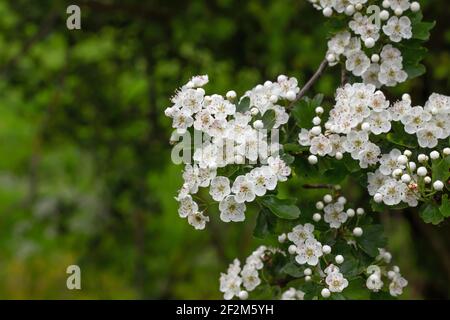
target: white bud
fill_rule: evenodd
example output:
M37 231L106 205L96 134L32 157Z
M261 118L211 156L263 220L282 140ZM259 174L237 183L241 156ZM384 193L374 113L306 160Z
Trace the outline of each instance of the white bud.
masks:
M355 9L358 11L360 11L363 7L361 3L357 3L355 6Z
M280 243L284 243L285 242L287 237L285 233L282 234L278 236L278 240Z
M286 99L290 101L294 101L296 98L296 93L294 91L290 90L286 93Z
M323 9L323 14L325 17L329 17L333 14L333 10L329 7L327 7Z
M321 215L319 213L315 213L312 218L314 218L312 219L316 222L319 222L321 219Z
M318 163L318 160L317 156L313 155L310 155L308 158L308 162L312 165L314 165Z
M324 298L329 298L331 294L330 290L326 288L325 288L321 290L321 296Z
M373 54L371 57L371 61L374 63L378 63L380 60L380 56L377 54Z
M433 184L433 188L437 191L442 191L444 187L444 185L442 181L438 180L436 180Z
M374 201L377 203L381 203L383 200L383 195L380 193L376 193L374 196Z
M400 8L396 8L394 12L396 16L401 16L403 14L403 10Z
M318 210L322 210L324 207L324 203L322 201L318 201L316 204L316 209Z
M359 227L357 227L353 229L353 234L355 237L359 237L362 236L363 232L363 229Z
M408 160L407 156L403 155L401 155L397 158L397 162L402 165L406 165L408 161Z
M426 176L428 172L426 168L422 166L423 167L419 167L417 170L417 173L418 175L423 177Z
M347 199L343 196L340 196L338 199L338 203L345 205L347 203Z
M330 194L326 194L323 198L323 201L326 203L331 203L333 200L332 196Z
M235 163L238 164L243 164L245 161L244 157L240 155L236 155L234 159L235 159Z
M411 181L411 176L408 174L403 174L401 177L401 181L407 184Z
M332 126L331 123L327 122L326 122L324 126L326 128L324 129L330 130Z
M365 122L363 124L362 122L361 129L364 131L369 131L371 127L371 125L369 123Z
M264 128L264 124L262 120L257 120L253 123L253 127L256 129L262 129Z
M297 248L296 246L292 244L292 245L289 246L288 249L289 254L294 255L296 253L297 249Z
M448 148L444 148L443 153L443 154L447 156L450 155L450 148L446 147Z
M427 156L424 154L419 154L417 160L418 158L418 162L422 163L428 161L428 156Z
M269 99L271 103L275 104L276 103L278 102L278 96L276 95L271 95Z
M393 271L389 271L388 273L388 277L389 279L393 279L395 277L396 273Z
M368 48L373 48L375 44L375 40L372 38L371 37L367 38L364 42L365 46Z
M412 2L410 6L410 8L412 12L416 12L420 10L420 8L421 8L419 3L417 2Z
M400 272L400 268L397 266L393 266L393 270L394 272L399 273Z
M306 268L304 271L304 275L307 276L313 275L312 274L312 270L310 268Z
M238 294L240 300L247 300L248 298L248 292L244 290L243 290L239 292L239 296Z
M312 135L317 136L321 134L321 127L319 126L314 126L310 131Z
M435 160L439 158L440 156L439 152L437 151L432 151L430 154L430 158L433 160Z
M392 175L395 178L401 176L403 172L403 170L399 168L395 169L394 168Z
M415 171L417 167L416 163L411 161L410 163L409 161L409 167L412 172L413 172Z
M348 5L345 10L345 13L349 16L353 15L355 12L355 7L352 5Z
M321 118L316 116L317 117L314 117L312 121L313 125L317 126L320 125L321 122Z
M362 208L357 208L356 213L359 215L363 215L365 212L366 211Z
M322 248L322 252L325 254L330 254L331 252L331 247L328 245L323 245Z
M384 21L389 19L390 14L389 13L387 10L382 10L380 13L380 19Z
M427 176L425 176L424 179L425 184L430 184L432 180L431 177Z
M231 90L232 91L228 91L226 94L226 98L229 100L233 100L236 99L237 95L235 91Z
M349 218L350 217L354 217L355 215L355 210L351 208L349 208L346 212Z
M307 282L311 281L311 276L305 276L304 280L305 278L305 282Z
M342 264L344 261L344 257L341 255L337 255L335 258L335 262L338 264Z
M408 158L412 156L412 152L410 150L406 149L403 153L407 158L408 156Z
M338 161L339 160L343 159L343 154L340 152L336 152L335 157Z
M255 116L259 113L259 109L255 108L257 107L252 107L250 111L251 115Z
M323 114L324 110L323 107L320 106L315 108L315 113L321 115L319 114Z
M326 58L329 63L332 63L336 61L336 56L332 53L331 53L327 55Z
M383 8L389 8L390 6L390 1L388 0L383 0L382 4Z
M405 101L411 101L411 96L407 93L406 93L402 95L402 100Z

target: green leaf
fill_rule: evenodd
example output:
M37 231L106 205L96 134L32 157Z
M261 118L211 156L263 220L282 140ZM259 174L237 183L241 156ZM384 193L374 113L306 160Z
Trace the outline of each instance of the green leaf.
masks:
M302 128L308 128L312 127L312 120L316 114L315 115L315 111L316 107L320 106L323 100L323 94L318 94L312 99L305 97L296 103L292 111L292 114L297 123L298 126Z
M262 118L262 121L264 125L264 128L268 130L272 129L275 124L276 118L276 114L274 110L270 109L265 112Z
M424 222L429 223L436 225L443 221L445 219L444 218L438 206L433 203L425 203L420 209L419 213Z
M289 262L281 268L281 272L296 278L302 277L304 274L304 268L299 266L295 262L291 261L292 262Z
M244 113L250 109L250 98L248 97L243 97L238 104L236 108L236 111L242 113Z
M432 176L434 181L439 180L446 184L447 181L450 177L450 156L448 156L444 158L437 161L433 161L432 166Z
M442 215L446 218L450 217L450 201L447 194L444 194L442 198L442 202L440 207L439 209Z
M301 213L298 207L294 205L296 201L295 199L279 199L272 195L266 195L261 200L263 205L266 207L274 214L278 217L283 219L292 220L297 219Z
M269 235L274 234L274 232L276 227L277 219L272 215L268 209L264 208L262 208L258 215L255 227L253 231L253 236L260 239L264 239L268 237Z
M430 30L435 26L436 22L434 21L432 22L422 22L414 23L413 26L413 39L417 39L425 41L429 40L430 36Z
M404 130L403 126L398 122L392 122L392 127L391 132L387 134L387 140L397 145L413 149L413 148L417 148L417 140L415 136L407 134Z
M356 240L362 250L372 257L376 257L379 253L377 248L381 248L385 246L387 241L383 234L383 229L382 225L377 225L369 225L361 226L363 230L363 235Z
M347 298L353 300L366 300L370 299L370 291L366 288L366 284L364 279L362 278L356 278L355 280L349 281L349 283L348 287L343 290L342 294Z
M409 79L412 79L420 76L426 73L426 69L424 65L420 64L416 64L418 65L405 65L404 68L405 71L408 75Z

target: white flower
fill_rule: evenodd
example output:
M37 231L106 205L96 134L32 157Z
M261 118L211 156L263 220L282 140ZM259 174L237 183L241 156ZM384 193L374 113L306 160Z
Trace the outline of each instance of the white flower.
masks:
M229 195L219 203L220 217L222 221L227 222L240 222L245 220L245 214L246 207L244 203L238 203L235 196Z
M342 292L348 285L348 280L344 278L342 274L338 272L334 272L329 274L328 274L325 280L326 284L327 282L328 287L331 292Z
M299 134L299 144L303 146L310 146L311 144L311 140L313 136L310 131L304 128L302 128Z
M173 115L173 120L172 127L176 129L179 134L183 134L185 133L187 128L191 127L194 121L192 117L190 116L188 112L180 110L176 110Z
M195 129L201 131L205 131L209 129L214 120L209 111L204 109L197 113L195 117L194 126Z
M370 165L375 165L378 161L378 157L381 153L381 149L375 144L370 142L368 142L365 146L363 150L359 152L358 157L358 158L360 162L359 164L361 168L367 168L369 164Z
M425 127L421 128L417 131L417 136L420 147L425 148L433 148L437 146L438 142L438 136L440 136L442 132L442 129L441 129L429 124L426 124Z
M345 49L350 42L351 35L349 32L345 31L343 32L337 33L332 39L328 41L328 49L334 53L338 56L344 53Z
M304 296L305 294L304 292L300 290L295 290L297 289L290 287L292 288L290 288L282 294L281 299L282 300L304 300Z
M406 114L401 117L401 121L404 125L405 127L405 131L410 134L414 134L415 133L424 126L424 125L427 121L431 120L432 116L429 112L425 111L422 107L418 106L411 108Z
M327 153L331 156L335 156L337 152L338 153L345 153L344 145L345 139L346 141L345 137L341 136L337 134L332 134L328 136L328 140L330 141L332 147L332 151Z
M187 196L181 199L178 211L180 217L185 218L190 215L195 213L198 212L198 204L194 201L190 195L187 195Z
M234 296L238 296L241 289L242 280L239 275L240 269L240 265L239 260L235 259L233 263L229 266L227 274L221 272L220 281L220 291L224 293L224 299L229 300L233 298Z
M238 176L234 182L231 191L236 195L235 198L236 202L240 203L253 201L255 198L254 188L254 184L250 181L246 178L248 177L240 175L242 176Z
M358 156L360 152L364 149L365 145L369 139L367 132L363 131L355 132L357 131L352 131L347 135L347 139L344 143L344 147L346 151L351 153L353 159L358 159Z
M394 179L388 179L384 184L379 190L378 192L383 195L383 202L387 205L391 206L392 205L396 205L400 203L404 197L404 195L406 192L407 187L405 184Z
M400 100L402 101L397 101L390 109L389 107L389 111L391 114L392 120L397 121L398 121L411 110L411 102L408 100Z
M385 34L389 37L391 41L395 42L399 42L403 39L410 39L412 36L412 28L410 19L406 16L402 16L401 18L395 17L397 16L392 16L388 21L386 25L382 28Z
M380 54L380 56L382 60L382 62L388 65L396 65L400 67L401 67L402 63L402 58L401 51L394 47L390 44L386 44L383 48Z
M247 264L243 269L241 273L243 284L246 289L246 290L251 291L255 289L261 282L259 275L257 270L251 267L247 267Z
M363 82L367 84L371 84L377 87L378 89L382 85L380 81L379 82L379 77L380 65L377 63L372 63L370 66L362 76Z
M433 93L429 98L424 107L425 111L427 111L433 114L446 114L450 113L450 97L448 96L441 95L436 93Z
M377 91L372 95L370 103L371 108L376 112L382 112L389 107L389 101L386 100L385 96L381 91Z
M370 172L367 174L368 178L368 191L369 195L374 196L378 191L384 184L388 177L381 173L379 169L377 169L374 173Z
M318 136L313 138L312 137L310 150L311 154L316 154L320 156L324 156L332 152L332 146L328 138L326 137L322 134Z
M407 73L403 70L402 71L402 66L397 65L399 64L395 64L387 63L383 62L380 67L379 79L380 83L381 83L387 86L394 86L398 83L402 83L402 82L406 81L407 77L408 77Z
M391 175L394 170L398 168L403 169L405 168L405 166L398 163L398 158L401 154L402 155L401 151L397 149L392 149L389 154L385 154L381 157L379 170L383 175L387 175L387 176Z
M363 51L359 51L352 54L347 58L346 63L346 68L347 70L352 72L355 76L361 76L370 66L370 60L365 54Z
M400 9L403 11L409 10L410 6L409 0L389 0L390 7L394 12L396 9Z
M386 133L390 131L391 129L391 116L388 110L381 110L383 111L376 112L372 112L367 121L370 125L370 130L373 134L378 135L382 133Z
M274 190L277 184L277 178L270 167L265 166L253 169L246 177L253 183L254 187L254 191L257 196L263 196L266 192L266 190Z
M344 205L340 203L337 202L333 204L328 204L324 209L325 214L324 217L325 222L329 223L330 227L336 229L340 227L342 223L346 222L348 217L347 213L344 211Z
M230 182L228 178L226 177L220 176L216 176L218 177L213 178L210 185L210 190L209 192L212 197L215 201L222 201L225 197L229 195L231 191L230 186Z
M267 162L269 166L277 177L279 181L286 181L288 176L291 174L291 168L278 156L274 157L272 156L267 159Z
M298 246L304 243L307 239L314 238L313 234L314 228L315 227L311 224L307 223L304 225L297 225L297 226L293 228L291 232L287 234L288 239Z
M392 280L392 281L389 286L389 291L391 295L395 297L401 295L403 292L403 288L407 286L408 285L408 281L402 277L399 273L395 273L395 275Z
M206 222L209 222L209 217L202 214L204 213L201 212L195 212L197 213L192 213L187 216L188 222L191 225L196 229L198 230L202 230L205 228L206 224Z
M322 251L322 247L321 243L314 239L310 238L305 241L304 243L297 247L297 255L295 258L296 262L302 265L307 263L309 265L313 266L317 265L319 261L319 257L323 255Z

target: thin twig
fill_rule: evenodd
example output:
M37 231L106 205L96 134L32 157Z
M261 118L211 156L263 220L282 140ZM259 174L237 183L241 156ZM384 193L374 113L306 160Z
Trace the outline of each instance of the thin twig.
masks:
M347 82L348 79L345 67L343 66L341 69L341 86L344 86Z
M328 62L325 58L319 66L317 70L314 74L302 88L297 95L295 100L290 104L288 108L291 108L295 102L299 101L307 92L321 76L323 72L326 68L328 66Z
M306 189L333 189L334 187L334 185L330 184L303 184L302 187Z

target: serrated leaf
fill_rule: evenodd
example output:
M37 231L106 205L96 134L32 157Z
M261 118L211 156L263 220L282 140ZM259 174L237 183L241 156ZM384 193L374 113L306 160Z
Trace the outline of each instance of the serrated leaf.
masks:
M391 132L387 134L386 138L390 142L403 147L410 148L412 149L417 148L417 139L415 136L405 133L403 128L401 124L398 122L393 122Z
M439 180L441 181L445 184L450 177L450 156L446 156L448 157L443 158L438 161L433 161L432 166L432 175L434 182L435 180Z
M413 24L412 29L413 27L412 33L413 31L413 38L425 41L429 40L430 36L430 30L435 26L436 22L434 21L432 22L418 22Z
M270 210L274 214L278 217L282 219L292 220L296 219L300 216L301 212L299 208L294 205L295 200L291 199L279 199L275 196L271 195L265 195L261 200L262 204Z
M298 278L303 276L304 274L304 268L299 266L295 262L291 261L282 267L280 271L295 278Z
M411 79L418 77L426 73L426 69L424 65L420 64L416 64L418 65L405 65L404 67L404 71L408 74L408 78Z
M419 213L424 222L429 223L436 225L443 221L444 217L441 212L439 208L439 207L432 203L427 203L421 206Z
M377 248L381 248L385 246L387 241L383 234L383 229L382 225L366 225L362 227L363 231L363 235L356 240L361 249L365 252L372 257L376 257L379 253Z

